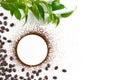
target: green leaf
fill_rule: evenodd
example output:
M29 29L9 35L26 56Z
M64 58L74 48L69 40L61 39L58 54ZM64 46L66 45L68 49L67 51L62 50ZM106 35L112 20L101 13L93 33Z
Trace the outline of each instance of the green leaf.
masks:
M50 14L51 14L52 9L50 5L46 2L44 1L40 1L40 3L44 4L46 7L49 15Z
M3 2L2 0L1 5L5 10L15 10L14 6L11 4L4 1Z
M53 1L51 7L52 5L52 9L53 11L58 10L64 9L66 7L64 5L57 2Z
M14 12L15 17L19 20L21 19L21 14L19 10L20 9L16 9Z
M37 4L38 10L40 15L43 19L44 20L45 13L43 7L41 5Z
M24 3L20 2L17 2L16 5L19 9L25 9L25 7L26 7Z
M58 26L60 22L60 18L58 17L57 16L55 22L56 26Z
M36 6L37 5L32 5L32 7L30 7L30 9L35 17L38 19L39 19L39 12Z
M17 0L6 0L6 2L11 3L17 2Z
M10 12L11 16L13 16L14 12L12 9Z
M70 16L74 11L70 11L70 12L63 13L62 12L61 17L66 18Z
M52 14L48 16L48 22L49 24L52 20Z
M54 0L55 2L60 3L60 0Z

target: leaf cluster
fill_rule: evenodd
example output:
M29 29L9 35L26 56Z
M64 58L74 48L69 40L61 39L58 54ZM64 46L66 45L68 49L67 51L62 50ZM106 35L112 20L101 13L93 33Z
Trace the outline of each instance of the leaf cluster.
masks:
M60 0L55 0L48 2L44 0L1 0L0 4L2 8L4 8L6 10L10 11L10 13L11 15L16 17L16 19L20 20L24 18L25 18L25 23L27 22L28 16L28 11L30 10L36 18L36 19L40 20L45 21L48 23L55 23L57 27L58 23L59 25L60 19L61 18L66 18L70 16L74 11L73 10L68 12L56 14L56 13L53 12L67 8L61 3L60 4Z

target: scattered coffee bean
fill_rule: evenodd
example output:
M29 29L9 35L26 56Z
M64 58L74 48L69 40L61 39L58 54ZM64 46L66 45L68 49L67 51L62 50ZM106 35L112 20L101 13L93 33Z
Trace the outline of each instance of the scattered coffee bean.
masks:
M4 29L8 32L9 32L9 29L8 28Z
M11 55L10 60L12 61L14 59Z
M53 76L53 79L57 79L57 76Z
M2 21L0 21L0 26L2 23Z
M7 38L5 37L3 37L3 40L7 40Z
M4 16L3 19L5 20L9 17L6 16Z
M4 21L4 25L7 26L7 21Z
M58 66L54 66L56 67L53 69L57 70L58 68Z
M22 68L21 71L24 72L25 70L26 69Z
M0 16L3 16L5 14L1 13L0 12Z
M29 72L28 73L27 71L26 76L29 77Z
M21 79L24 79L23 76L18 77Z
M10 27L12 27L16 24L12 23L11 22Z
M33 74L36 74L36 71L32 71Z
M13 41L9 40L6 42L10 43Z
M41 76L38 80L42 80Z
M62 72L64 72L64 73L68 71L65 69L63 69Z
M44 78L47 80L48 80L48 76L46 75Z

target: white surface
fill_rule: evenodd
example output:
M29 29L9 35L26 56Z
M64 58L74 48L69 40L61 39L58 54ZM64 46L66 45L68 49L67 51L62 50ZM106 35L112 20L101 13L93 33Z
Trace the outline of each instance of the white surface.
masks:
M70 71L69 73L68 71L68 75L66 80L120 80L120 0L64 0L65 3L67 3L71 2L72 3L67 5L70 7L70 5L77 4L77 9L73 15L70 18L62 20L60 27L62 27L64 32L64 43L66 51L65 56L66 60L70 63L66 63L70 65L67 65Z
M77 4L77 8L76 10L72 16L66 19L62 19L60 24L56 30L53 30L57 32L57 30L62 29L62 33L61 33L63 36L62 41L64 52L64 57L61 62L60 60L57 64L62 63L64 68L65 66L68 71L67 74L64 75L62 74L63 79L59 79L62 80L120 80L120 0L62 0L62 4L63 2L67 6L69 10L72 9L74 9L76 6Z
M31 65L36 65L40 63L46 58L47 52L47 46L44 40L40 37L36 35L28 35L24 37L23 37L18 44L17 51L17 53L21 61L26 64Z

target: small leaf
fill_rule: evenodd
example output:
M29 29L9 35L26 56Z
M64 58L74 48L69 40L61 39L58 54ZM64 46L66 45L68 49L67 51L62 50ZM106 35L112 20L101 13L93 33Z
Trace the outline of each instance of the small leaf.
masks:
M14 10L15 9L13 5L8 3L4 1L3 2L2 0L1 5L5 10Z
M37 8L36 5L32 5L32 7L30 7L30 9L36 18L39 19L39 13Z
M54 0L55 2L60 3L60 0Z
M53 11L58 10L64 9L66 7L64 5L54 1L52 3L52 9Z
M16 6L20 9L25 9L25 7L26 7L24 3L18 2L17 1Z
M60 18L58 17L57 16L55 22L56 26L58 26L60 22Z
M70 12L63 13L62 12L61 17L66 18L70 16L74 11L70 11Z
M16 9L14 12L15 17L19 20L21 19L21 14L19 10L20 9Z
M40 3L44 4L46 6L48 13L49 14L50 14L52 10L51 7L51 5L50 7L48 3L44 1L40 1Z
M17 2L17 0L6 0L6 2L11 3Z
M37 4L38 10L40 14L40 15L43 19L44 21L44 15L45 17L44 13L45 14L43 7L41 5Z
M13 16L14 12L12 9L10 12L11 16Z
M52 20L52 14L48 16L48 22L49 24Z

